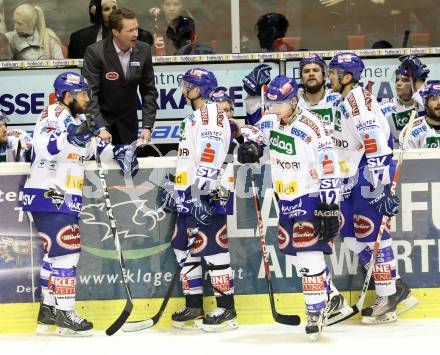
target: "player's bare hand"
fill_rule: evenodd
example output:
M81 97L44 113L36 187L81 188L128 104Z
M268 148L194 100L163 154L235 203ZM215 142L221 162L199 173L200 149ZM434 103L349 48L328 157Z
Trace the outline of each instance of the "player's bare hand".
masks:
M103 131L102 129L98 135L98 137L102 140L106 141L110 143L112 142L112 136L108 131L104 129Z
M140 146L144 146L149 144L151 140L151 131L148 129L143 129L143 130L140 135L140 142L141 140Z

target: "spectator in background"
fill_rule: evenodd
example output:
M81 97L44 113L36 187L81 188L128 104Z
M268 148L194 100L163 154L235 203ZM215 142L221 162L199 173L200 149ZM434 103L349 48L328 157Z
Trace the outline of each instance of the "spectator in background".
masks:
M95 22L92 26L90 26L71 33L68 50L69 58L83 58L87 47L92 44L110 36L111 36L111 31L109 27L109 19L111 14L118 6L117 0L103 0L97 2L95 6L95 14L94 18ZM142 29L138 29L138 39L151 45L153 42L152 34ZM89 9L90 11L90 4Z
M285 37L287 30L289 26L289 22L284 15L276 13L268 13L261 16L258 20L255 26L256 31L259 42L261 48L269 52L275 51L274 45L276 40L279 38Z
M6 32L6 28L4 18L5 18L4 13L4 1L2 0L0 0L0 33L4 33Z
M18 60L60 59L64 58L62 53L61 42L55 33L50 29L46 27L44 13L40 7L27 4L23 4L16 8L13 15L14 21L14 31L5 33L8 38L13 55L13 59Z
M205 45L197 42L197 37L195 29L195 24L193 19L189 17L183 16L179 16L172 21L172 26L169 26L167 32L167 36L173 43L177 50L174 55L206 54L213 54L215 50Z
M87 47L84 59L83 72L91 87L91 97L88 111L94 118L96 123L100 129L99 137L104 140L111 141L115 144L131 144L138 136L138 118L137 113L138 87L142 103L142 130L140 138L145 142L150 141L157 108L156 100L158 95L155 85L150 46L137 40L138 21L134 12L124 8L120 8L113 11L110 17L109 25L113 36L104 39Z
M10 48L9 41L5 34L1 33L0 34L0 61L5 61L12 60L12 53Z

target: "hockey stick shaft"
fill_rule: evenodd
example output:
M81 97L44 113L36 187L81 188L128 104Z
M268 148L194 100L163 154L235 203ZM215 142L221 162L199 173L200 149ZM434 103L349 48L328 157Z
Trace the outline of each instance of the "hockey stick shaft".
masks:
M345 316L339 315L329 318L327 325L335 324L352 317L362 309L366 296L371 278L375 265L377 256L384 231L389 220L389 216L383 216L381 222L376 240L374 244L366 276L364 281L359 299L356 304L352 308L353 312ZM413 110L407 125L403 143L400 149L398 160L391 186L391 193L395 194L395 190L400 176L401 169L403 162L404 148L408 142L414 120L417 112Z
M121 314L105 331L108 336L111 336L119 330L128 318L133 308L133 301L127 278L126 267L118 235L114 216L106 182L103 168L97 146L96 145L96 159L98 174L103 192L104 199L105 201L106 213L110 223L111 232L114 239L115 249L117 253L122 277L122 281L126 296L126 304ZM97 141L95 138L95 144L97 145Z
M253 199L255 207L257 220L257 226L259 234L259 238L265 272L265 277L268 288L268 292L273 319L277 322L283 324L295 326L300 324L300 317L297 315L285 315L281 314L276 311L273 289L270 274L270 268L267 253L267 247L265 237L263 221L261 214L261 210L260 203L257 190L254 176L252 174L251 181L251 185L253 192Z

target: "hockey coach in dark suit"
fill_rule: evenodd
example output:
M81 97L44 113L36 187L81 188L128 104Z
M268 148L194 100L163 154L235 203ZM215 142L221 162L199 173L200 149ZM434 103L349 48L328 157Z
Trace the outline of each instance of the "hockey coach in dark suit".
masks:
M112 36L88 46L85 53L83 70L83 74L87 79L91 88L91 97L88 111L93 117L100 130L99 137L104 140L111 141L115 144L129 144L136 140L138 131L137 102L137 89L139 89L142 105L142 129L140 137L146 144L151 138L151 132L154 125L157 108L156 100L158 95L155 84L150 45L137 41L138 35L138 23L134 12L124 7L113 11L110 17L110 25Z

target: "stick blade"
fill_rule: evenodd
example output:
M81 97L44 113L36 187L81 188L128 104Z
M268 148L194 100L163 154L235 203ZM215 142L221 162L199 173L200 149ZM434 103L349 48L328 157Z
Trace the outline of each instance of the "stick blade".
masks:
M299 316L297 315L289 315L278 314L274 315L274 320L279 323L281 324L295 326L299 325L301 322L301 320Z
M109 328L105 331L106 335L110 336L116 333L124 324L130 315L133 307L133 303L128 303L120 315Z
M153 319L149 319L145 320L129 322L128 322L123 325L122 330L124 332L134 332L144 330L149 328L155 325Z
M329 317L325 325L328 326L330 326L341 322L350 318L359 313L359 309L358 309L357 305L355 305L351 307L353 311L347 314L342 314L342 313L334 315Z

